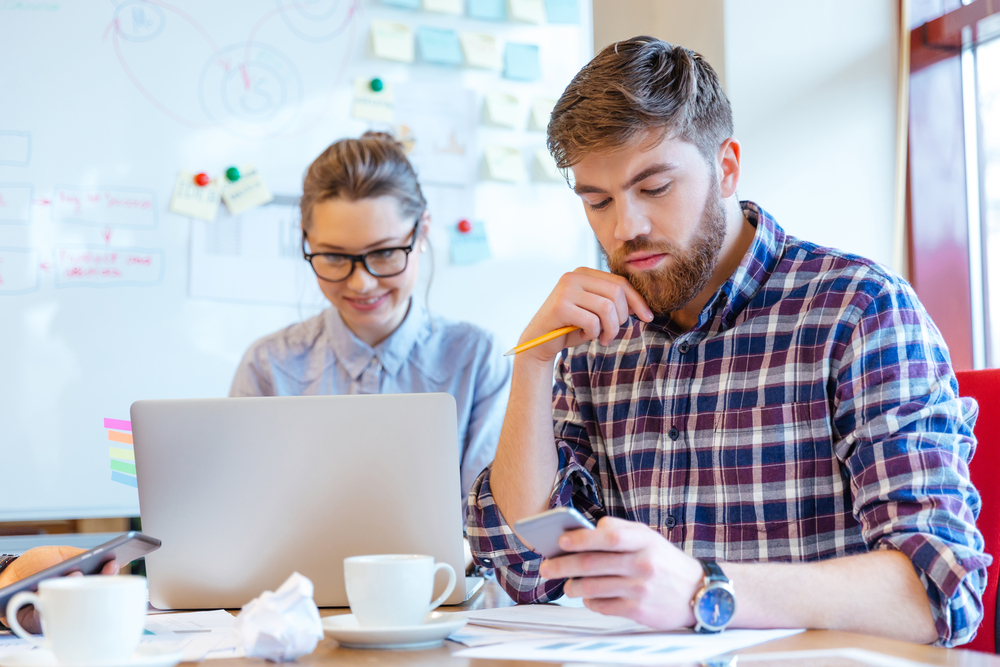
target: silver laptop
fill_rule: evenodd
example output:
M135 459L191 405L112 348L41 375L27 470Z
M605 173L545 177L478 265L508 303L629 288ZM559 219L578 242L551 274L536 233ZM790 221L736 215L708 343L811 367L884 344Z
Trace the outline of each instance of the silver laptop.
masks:
M450 394L385 395L241 398L137 401L131 408L142 530L162 541L162 547L145 558L151 604L162 609L238 608L266 590L274 590L296 570L313 581L318 606L347 606L342 559L357 554L424 553L453 566L461 582L446 603L459 604L470 596L482 579L470 578L461 586L464 563L456 407ZM440 572L434 595L442 593L448 578Z

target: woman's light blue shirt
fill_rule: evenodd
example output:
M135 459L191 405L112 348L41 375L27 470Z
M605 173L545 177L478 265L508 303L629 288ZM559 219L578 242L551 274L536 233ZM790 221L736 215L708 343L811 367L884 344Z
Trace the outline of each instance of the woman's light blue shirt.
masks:
M403 322L387 339L372 347L357 338L343 322L337 310L332 307L314 317L264 337L254 343L245 354L237 370L229 396L274 396L446 392L456 398L459 441L462 445L461 478L463 499L467 499L470 488L479 474L494 458L510 388L511 367L489 333L473 325L430 316L424 308L414 303Z

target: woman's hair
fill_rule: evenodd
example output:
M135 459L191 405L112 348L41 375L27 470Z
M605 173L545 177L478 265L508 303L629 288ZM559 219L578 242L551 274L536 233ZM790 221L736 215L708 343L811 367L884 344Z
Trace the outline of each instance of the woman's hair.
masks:
M304 179L302 196L300 203L302 229L305 235L311 223L314 206L325 200L341 197L351 201L388 196L395 198L403 217L414 221L426 210L426 202L414 171L404 152L402 145L389 134L369 131L357 139L342 139L329 146L310 166Z

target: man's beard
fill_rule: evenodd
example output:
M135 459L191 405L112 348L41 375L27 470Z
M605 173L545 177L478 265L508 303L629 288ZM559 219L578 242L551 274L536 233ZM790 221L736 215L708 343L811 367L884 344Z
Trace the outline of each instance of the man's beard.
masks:
M653 241L644 236L626 241L623 246L610 256L602 249L611 272L626 278L644 299L655 315L662 315L681 309L705 289L717 265L720 251L725 239L726 229L725 212L720 198L718 185L714 183L705 201L699 227L699 233L689 251L683 252L672 243L664 241ZM672 258L666 266L630 273L626 260L629 255L638 252L668 253Z

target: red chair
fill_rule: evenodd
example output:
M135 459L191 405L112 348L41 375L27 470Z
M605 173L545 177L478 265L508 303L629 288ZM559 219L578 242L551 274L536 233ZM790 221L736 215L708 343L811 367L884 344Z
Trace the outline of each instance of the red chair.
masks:
M985 538L985 551L995 557L988 569L987 587L983 597L984 617L977 635L972 642L962 647L989 653L1000 653L995 640L999 633L997 607L998 579L1000 575L1000 485L992 483L997 479L993 476L1000 468L1000 369L956 372L960 395L975 398L979 405L979 416L974 430L978 443L970 468L971 480L982 496L982 509L977 525Z

